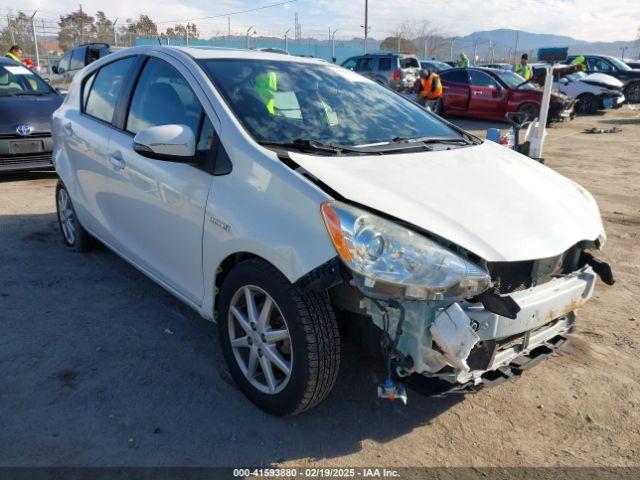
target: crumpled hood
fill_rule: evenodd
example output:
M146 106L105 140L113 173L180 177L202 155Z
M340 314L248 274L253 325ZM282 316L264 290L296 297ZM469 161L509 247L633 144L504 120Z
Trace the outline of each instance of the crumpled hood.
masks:
M595 240L604 229L596 203L588 192L554 171L505 147L488 141L480 145L441 151L375 156L354 156L330 157L290 153L291 159L346 199L385 213L440 236L489 261L518 261L552 257L560 254L581 240Z
M623 82L614 77L613 76L601 73L593 73L588 75L580 81L607 88L622 89L624 86Z
M34 128L34 132L51 132L51 117L53 112L60 106L63 101L62 97L55 94L41 96L20 96L16 97L6 96L0 96L0 134L15 133L18 125L28 125Z

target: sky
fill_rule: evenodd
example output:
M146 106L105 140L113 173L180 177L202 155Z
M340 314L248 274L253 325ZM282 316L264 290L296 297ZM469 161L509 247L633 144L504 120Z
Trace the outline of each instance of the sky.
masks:
M420 0L369 0L369 12L370 36L379 39L393 34L401 23L406 21L425 22L441 31L451 35L465 35L475 31L502 28L520 29L536 33L549 33L569 36L588 41L635 40L640 26L640 0L634 0ZM295 12L299 14L303 36L327 37L329 28L337 29L336 38L344 39L363 35L364 0L298 0L293 2L254 12L231 16L232 34L240 34L253 25L260 35L282 35L287 28L292 27ZM119 23L144 13L157 22L171 22L159 24L161 31L172 25L173 21L228 14L237 11L271 5L285 0L169 0L163 3L156 0L108 0L82 0L82 8L91 15L101 9L111 18L120 18ZM19 4L21 9L28 11L39 10L38 17L53 29L58 15L78 9L78 0L22 0ZM227 17L213 19L195 21L204 37L227 34ZM0 22L10 8L15 10L17 3L0 0Z

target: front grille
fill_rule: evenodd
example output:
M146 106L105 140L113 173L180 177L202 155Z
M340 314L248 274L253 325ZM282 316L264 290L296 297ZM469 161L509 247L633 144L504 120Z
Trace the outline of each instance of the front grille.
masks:
M44 165L48 166L52 165L52 152L39 154L31 155L22 155L0 156L0 168L5 167L10 167L23 165L25 164L37 166L38 165Z
M33 133L27 136L22 136L15 133L0 133L0 139L4 139L15 140L13 139L21 140L35 138L47 138L51 137L51 132L36 132L38 133Z
M488 265L492 280L496 283L501 294L506 294L525 289L538 285L546 283L556 276L572 272L577 269L582 249L575 245L560 255L552 258L527 261L509 262L490 262Z

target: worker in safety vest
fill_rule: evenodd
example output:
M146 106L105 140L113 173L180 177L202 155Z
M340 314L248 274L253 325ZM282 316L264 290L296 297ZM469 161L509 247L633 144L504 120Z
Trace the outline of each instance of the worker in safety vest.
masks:
M469 65L469 60L465 53L461 52L457 63L457 67L460 68L467 68Z
M260 97L270 115L276 115L275 102L275 93L277 90L277 74L273 70L268 72L262 73L256 76L255 83L258 96Z
M586 71L587 68L586 61L585 57L581 55L578 55L571 63L572 66L580 66L582 71Z
M516 65L515 69L515 73L521 75L525 80L529 80L532 76L532 70L528 63L528 54L524 53L521 57L520 63Z
M19 63L22 63L21 57L23 52L22 48L17 45L12 45L9 50L6 54L5 57L9 58Z
M426 70L421 70L419 78L414 84L412 91L418 94L418 100L421 105L432 108L438 99L442 96L443 90L442 84L439 76L437 73Z

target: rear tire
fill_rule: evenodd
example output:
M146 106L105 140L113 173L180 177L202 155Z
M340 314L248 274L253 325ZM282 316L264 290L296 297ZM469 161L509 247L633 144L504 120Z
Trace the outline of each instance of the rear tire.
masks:
M594 114L597 112L599 104L598 98L594 95L590 93L585 93L578 96L576 105L576 109L578 113L589 114Z
M337 323L326 292L321 293L305 291L288 281L275 267L260 259L250 259L242 262L233 268L226 277L220 291L218 315L219 337L224 357L235 382L243 393L257 406L270 414L279 416L296 415L317 405L330 393L337 377L340 360L340 341Z
M91 245L91 236L81 225L72 203L71 198L63 183L59 181L56 187L56 203L58 222L63 238L65 245L77 252L85 252L89 250Z
M539 110L540 110L539 106L533 103L526 103L519 106L518 112L523 113L527 116L525 121L533 121L537 118L539 118Z

